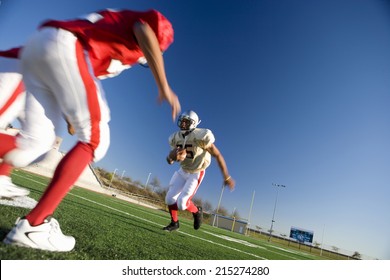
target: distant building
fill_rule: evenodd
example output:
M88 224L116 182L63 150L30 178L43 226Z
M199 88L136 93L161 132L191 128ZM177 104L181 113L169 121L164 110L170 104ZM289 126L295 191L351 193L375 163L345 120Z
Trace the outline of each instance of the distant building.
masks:
M210 225L213 225L219 228L225 229L231 231L243 234L246 234L248 223L247 221L239 220L238 220L234 218L224 216L212 214L211 217L210 221Z

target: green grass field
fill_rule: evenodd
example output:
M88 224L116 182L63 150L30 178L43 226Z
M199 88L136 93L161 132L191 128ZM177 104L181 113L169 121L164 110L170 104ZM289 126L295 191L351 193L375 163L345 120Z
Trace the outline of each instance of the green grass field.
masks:
M169 214L162 210L156 210L132 204L117 198L89 191L82 188L74 187L67 195L53 215L60 223L63 234L75 236L76 244L74 251L63 253L51 252L0 244L0 260L46 260L50 259L65 260L266 260L306 260L319 259L319 257L311 254L262 240L220 229L205 224L197 231L193 229L192 220L185 218L181 218L179 231L170 233L163 231L162 227L169 223ZM38 200L47 184L48 179L20 171L13 173L13 181L17 184L31 190L30 197ZM0 205L0 237L2 241L12 227L16 219L28 213L29 209L4 205Z

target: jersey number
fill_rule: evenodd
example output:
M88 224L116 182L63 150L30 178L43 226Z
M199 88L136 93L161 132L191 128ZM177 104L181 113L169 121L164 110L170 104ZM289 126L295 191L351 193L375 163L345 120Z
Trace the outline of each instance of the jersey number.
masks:
M193 145L191 144L186 144L185 147L187 155L186 158L188 158L193 159L194 157L193 149ZM177 145L178 148L183 148L182 145Z

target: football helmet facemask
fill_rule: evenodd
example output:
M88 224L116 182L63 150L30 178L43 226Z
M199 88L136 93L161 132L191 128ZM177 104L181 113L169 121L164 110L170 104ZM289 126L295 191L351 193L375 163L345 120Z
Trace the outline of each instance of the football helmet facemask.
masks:
M200 121L198 116L195 112L190 110L183 113L179 116L177 124L179 128L183 131L190 131L196 128L197 126L201 121Z

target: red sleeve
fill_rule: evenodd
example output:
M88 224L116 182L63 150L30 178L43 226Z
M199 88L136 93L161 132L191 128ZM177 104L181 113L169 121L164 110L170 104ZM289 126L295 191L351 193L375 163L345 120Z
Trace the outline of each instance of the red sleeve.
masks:
M4 57L13 58L19 58L19 53L21 49L21 47L15 47L17 48L8 49L10 50L0 51L0 56Z

